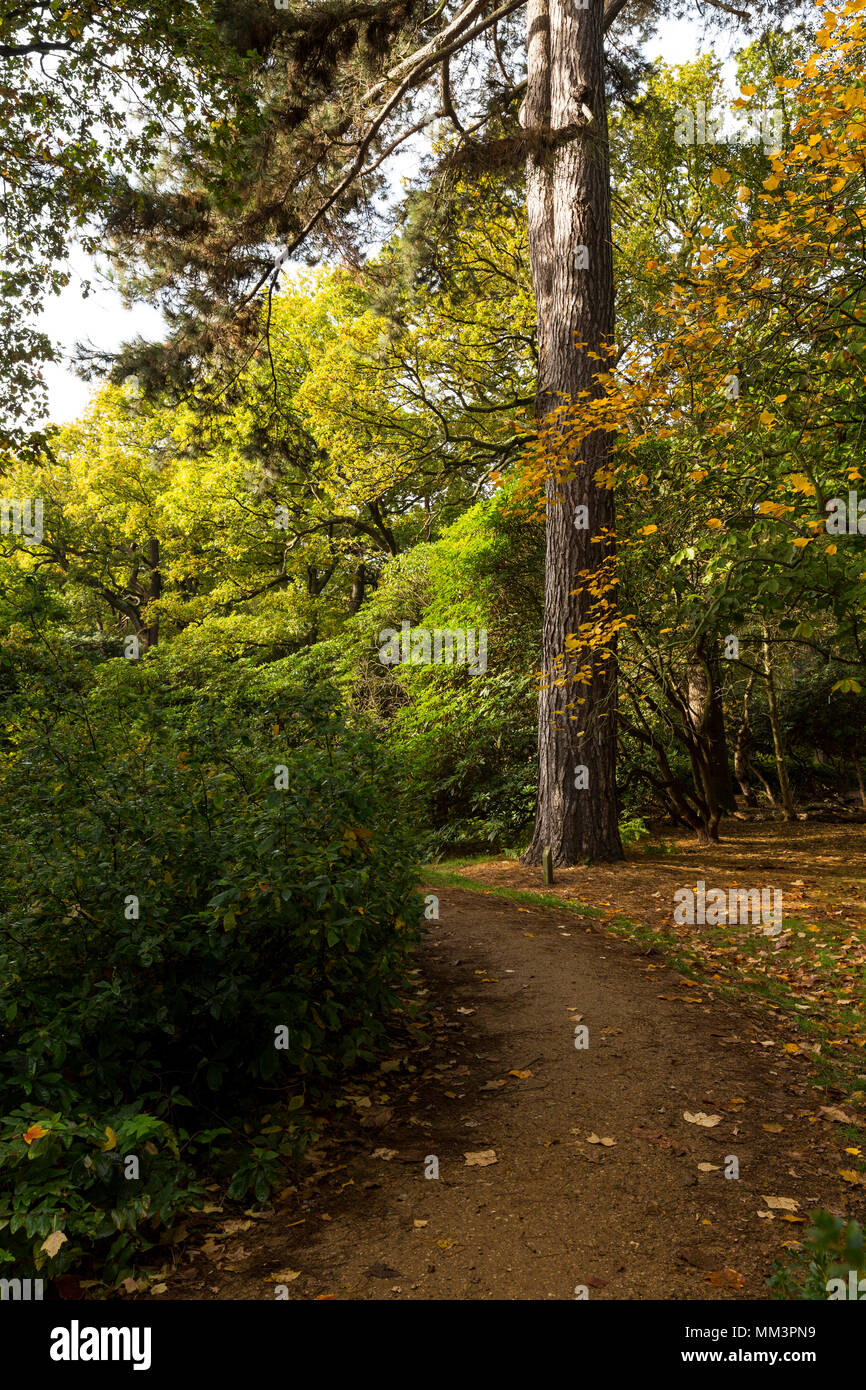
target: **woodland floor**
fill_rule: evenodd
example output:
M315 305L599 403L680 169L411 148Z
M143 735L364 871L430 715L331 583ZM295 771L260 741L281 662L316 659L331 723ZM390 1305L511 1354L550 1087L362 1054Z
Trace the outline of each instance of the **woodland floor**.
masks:
M429 923L419 955L419 989L432 1009L429 1049L414 1054L405 1049L353 1089L353 1116L314 1148L303 1183L285 1191L270 1211L201 1216L148 1296L169 1299L274 1299L276 1283L286 1283L292 1300L572 1299L581 1284L593 1299L763 1299L773 1266L816 1207L864 1219L866 1168L857 1140L866 1134L866 1039L862 1011L866 945L866 825L732 821L724 825L724 844L706 849L674 832L632 847L626 865L557 871L554 887L544 890L539 873L507 860L473 862L430 876L441 919ZM702 878L711 886L775 886L785 893L785 934L770 942L758 929L673 928L673 890ZM684 1112L722 1117L711 1128L684 1120ZM590 1029L587 1050L573 1046L578 1022ZM724 1178L727 1155L739 1158L739 1179ZM438 1157L439 1180L424 1177L426 1156ZM501 892L546 894L551 906ZM494 1162L469 1164L465 1155L485 1152ZM768 1205L767 1197L787 1199L787 1209Z

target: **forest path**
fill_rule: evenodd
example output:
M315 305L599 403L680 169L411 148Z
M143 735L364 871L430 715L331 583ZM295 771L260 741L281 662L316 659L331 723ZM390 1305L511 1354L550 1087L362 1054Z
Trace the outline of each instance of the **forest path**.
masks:
M418 961L439 1016L430 1049L416 1058L416 1076L387 1073L345 1137L320 1147L312 1183L280 1200L273 1211L210 1237L208 1247L170 1279L166 1298L273 1298L282 1273L291 1299L572 1299L582 1284L593 1298L765 1298L773 1259L805 1226L784 1220L822 1207L849 1211L852 1197L838 1173L846 1164L842 1126L815 1115L828 1098L812 1091L802 1063L784 1054L779 1021L747 1004L720 1002L666 965L659 954L614 937L571 912L520 906L489 894L438 889L440 920L429 923ZM769 1210L764 1195L794 1199L797 1211ZM684 1111L722 1117L712 1128L685 1121ZM495 1150L495 1164L467 1164L465 1154ZM739 1159L739 1179L725 1179L727 1155ZM576 1026L589 1028L588 1048L575 1048ZM425 1159L438 1159L439 1179L425 1179ZM615 1143L591 1143L590 1134Z

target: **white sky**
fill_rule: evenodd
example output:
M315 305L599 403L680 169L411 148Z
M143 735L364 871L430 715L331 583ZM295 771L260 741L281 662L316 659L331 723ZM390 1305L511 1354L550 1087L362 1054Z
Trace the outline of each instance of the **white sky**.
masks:
M115 290L100 277L98 270L82 252L76 252L71 259L72 280L64 291L50 300L40 321L40 326L57 343L61 354L70 354L76 342L84 342L106 351L115 350L124 342L138 335L155 340L162 336L163 321L160 313L148 305L139 304L128 310ZM82 382L66 365L57 364L46 368L49 397L49 419L57 424L77 418L83 411L98 384ZM668 63L691 61L701 49L701 25L684 21L662 21L658 35L647 47L647 56L652 59L661 57ZM82 296L82 280L91 278L93 290L88 299ZM725 56L715 44L718 56Z

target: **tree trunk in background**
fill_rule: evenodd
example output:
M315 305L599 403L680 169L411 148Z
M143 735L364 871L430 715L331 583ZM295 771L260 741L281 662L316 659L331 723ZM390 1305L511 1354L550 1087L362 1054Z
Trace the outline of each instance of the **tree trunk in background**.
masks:
M539 376L536 411L540 428L554 409L584 390L594 391L598 363L589 355L613 341L614 306L606 104L604 86L603 0L591 0L584 11L571 0L528 0L528 89L521 117L527 136L527 195L530 253L538 316ZM584 648L567 653L567 638L592 617L588 595L575 593L581 572L598 572L614 556L614 505L612 492L593 484L594 472L609 461L609 440L599 433L575 448L551 442L551 454L559 460L581 458L564 479L549 476L547 484L547 543L542 651L543 685L539 700L538 783L535 831L524 862L540 864L544 846L551 845L554 865L623 858L618 828L616 781L616 684L614 644L606 661ZM588 508L588 527L575 526L576 507ZM579 248L586 248L587 266L582 268ZM574 681L583 667L586 682Z
M728 755L727 739L721 695L721 663L711 641L703 638L688 655L688 707L695 734L705 745L705 756L714 786L714 798L721 812L731 812L737 809Z
M362 605L366 594L367 577L365 564L362 560L356 568L353 578L348 610L350 615L356 614Z
M147 602L159 600L162 594L162 579L160 567L160 549L159 540L154 537L150 537L147 542L148 562L150 577ZM154 647L158 644L159 634L159 619L158 614L152 614L143 632L144 644L147 649Z
M784 751L773 676L767 627L763 624L763 645L764 671L770 721L773 739L775 756L780 788L780 794L785 820L792 821L797 819L788 774Z
M737 731L734 747L734 772L747 806L754 807L758 805L757 796L750 780L750 751L751 739L750 716L750 700L755 678L754 672L749 677L743 699L743 712Z

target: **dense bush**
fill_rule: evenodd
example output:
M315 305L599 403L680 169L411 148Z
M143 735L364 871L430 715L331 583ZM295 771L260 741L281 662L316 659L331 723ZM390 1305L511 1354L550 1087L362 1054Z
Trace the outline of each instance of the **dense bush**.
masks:
M478 504L445 530L436 542L417 546L388 565L374 593L334 647L341 668L344 696L349 706L369 708L378 720L383 742L391 749L411 789L414 821L426 830L431 852L512 847L529 836L534 813L537 758L537 683L533 675L542 616L543 530L525 503L520 506L506 490ZM407 621L415 628L486 631L486 670L471 673L466 665L382 664L378 658L379 633Z
M225 1144L264 1093L287 1108L280 1134L233 1158L232 1196L265 1197L284 1157L296 1156L304 1140L304 1105L326 1094L348 1067L373 1058L402 1002L400 993L422 906L414 887L415 853L382 749L338 718L339 698L320 677L308 694L303 661L254 665L178 655L89 665L47 656L20 638L19 660L29 659L31 686L8 693L3 709L9 742L0 805L9 849L0 884L0 1156L8 1181L0 1198L0 1260L38 1268L47 1261L41 1244L55 1228L68 1238L48 1266L52 1274L74 1263L87 1243L105 1240L108 1277L118 1274L133 1239L194 1196L196 1158L220 1136ZM141 1177L129 1180L117 1158L136 1154ZM279 1026L289 1028L287 1049L274 1046Z

